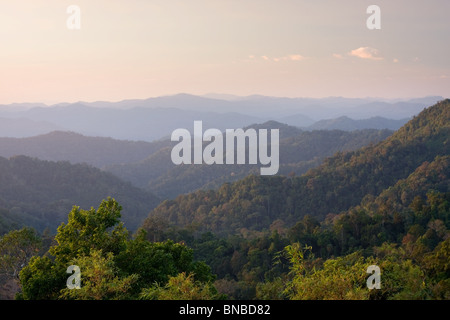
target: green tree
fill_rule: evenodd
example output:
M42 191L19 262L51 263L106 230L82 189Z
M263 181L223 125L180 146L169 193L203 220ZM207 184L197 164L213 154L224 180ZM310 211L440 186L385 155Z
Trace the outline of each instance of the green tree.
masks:
M312 249L307 247L301 249L298 245L287 247L286 250L291 262L291 272L293 276L292 280L285 289L285 293L291 300L321 300L368 299L368 290L365 289L366 283L366 271L368 266L372 264L362 258L358 252L345 257L326 260L320 268L317 263L311 256L306 259L305 253Z
M120 277L118 268L115 265L113 253L109 252L105 257L101 250L92 250L88 256L82 256L77 258L72 261L73 265L77 265L82 271L82 281L80 289L70 289L66 288L61 291L60 298L66 299L87 300L113 300L129 298L129 291L131 287L139 278L138 274L133 274L126 277Z
M333 259L329 259L321 263L311 257L305 260L305 253L308 248L302 248L298 245L286 247L286 249L292 265L291 270L292 279L286 285L285 293L290 299L313 300L347 300L390 299L397 300L424 299L431 296L427 293L426 282L426 276L424 270L410 260L405 258L403 250L387 244L376 250L378 256L364 257L360 251ZM369 290L366 284L368 277L367 270L370 265L377 265L381 271L381 288Z
M0 285L6 279L18 279L19 273L22 267L28 263L32 256L36 255L39 251L42 245L42 241L34 229L30 228L23 228L20 230L14 230L0 238Z
M185 245L180 243L174 243L171 239L164 242L152 242L145 240L146 236L145 231L141 230L136 238L131 240L127 241L126 246L116 257L116 262L118 267L123 275L139 274L139 281L133 285L133 291L137 293L144 288L152 286L156 283L161 284L166 284L170 277L177 276L179 273L186 272L194 274L195 280L207 283L214 280L210 267L202 262L194 261L193 250Z
M210 286L214 278L209 267L205 263L194 261L193 251L185 245L168 240L164 242L156 243L145 240L146 236L144 232L139 233L135 239L129 239L127 231L120 221L121 206L113 199L108 198L102 202L97 210L82 210L76 206L69 214L68 223L61 225L55 238L57 243L43 257L33 257L30 262L20 273L20 282L22 286L22 293L19 298L30 299L136 299L143 289L153 287L155 283L159 286L165 286L171 277L176 277L183 272L191 274L197 283ZM70 265L75 265L79 267L81 272L81 289L67 289L66 282L70 275L65 272Z
M23 268L19 274L21 287L21 291L16 298L22 300L52 300L57 298L61 289L65 287L67 275L66 272L67 265L64 269L58 265L51 259L47 256L39 257L41 256L33 256L28 265Z
M103 200L96 211L93 207L89 210L84 210L75 206L69 214L67 224L63 223L59 226L55 238L57 245L52 247L49 252L56 258L56 262L65 265L71 260L79 256L90 254L91 249L96 249L101 250L105 255L110 252L117 254L125 247L125 243L128 237L128 232L120 221L122 207L113 198L108 198L107 200Z
M195 276L192 274L187 275L184 271L175 276L169 278L169 280L166 285L162 286L157 284L150 288L144 289L139 297L144 300L214 300L220 298L215 288L209 283L205 284L201 282L195 281Z
M20 230L15 230L11 231L0 238L0 299L11 299L14 297L14 293L6 289L4 294L2 288L6 286L18 288L19 282L19 274L21 270L30 260L33 256L38 254L42 247L42 241L34 229L30 228L23 228Z
M427 272L429 279L430 284L429 285L431 293L433 299L439 299L450 300L450 238L448 238L444 241L440 242L438 246L431 252L427 254L424 258L424 267Z

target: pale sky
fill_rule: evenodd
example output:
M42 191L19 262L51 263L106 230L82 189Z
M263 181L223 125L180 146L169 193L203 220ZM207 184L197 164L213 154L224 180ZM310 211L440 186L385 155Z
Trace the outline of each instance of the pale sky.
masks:
M84 101L139 99L179 93L203 94L212 93L224 93L242 95L256 94L292 97L326 97L330 96L402 98L436 95L450 97L450 0L179 0L0 0L0 104L19 102L39 102L50 103ZM374 4L381 8L381 30L370 30L366 27L367 7ZM66 23L70 15L66 12L68 5L78 5L81 11L81 30L68 30Z

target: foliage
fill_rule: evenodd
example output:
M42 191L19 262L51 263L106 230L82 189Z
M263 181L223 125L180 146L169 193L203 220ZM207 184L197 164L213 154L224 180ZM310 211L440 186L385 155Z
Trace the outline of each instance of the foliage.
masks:
M204 285L204 284L195 281L192 273L188 275L184 272L172 277L170 277L166 285L162 286L157 284L153 287L144 289L139 297L144 300L214 300L218 298L217 290L209 284Z
M33 256L39 254L43 247L43 241L36 231L30 228L23 228L20 230L13 230L1 237L0 238L0 299L5 298L12 299L15 293L5 288L17 287L19 280L19 273L23 266L27 264Z
M126 246L116 257L117 265L123 274L139 274L139 282L133 286L133 291L138 292L144 288L152 286L155 282L161 284L165 284L170 278L183 272L187 272L194 275L196 281L204 283L212 282L214 278L211 273L210 267L200 261L194 261L193 250L180 243L176 243L170 240L162 242L150 242L145 239L145 233L140 233L137 237L126 242Z
M21 291L17 296L17 299L24 300L49 300L56 299L59 295L60 290L65 286L67 276L65 272L67 267L60 266L56 265L54 261L47 256L34 256L26 266L19 272Z
M292 265L293 279L287 284L286 293L290 299L323 300L356 300L379 299L422 299L427 298L424 281L425 275L421 268L410 260L393 259L389 257L382 259L375 257L363 257L360 251L351 254L333 259L326 260L320 267L316 269L317 262L303 260L301 251L288 248L288 252ZM366 272L370 265L377 265L382 270L380 275L381 289L367 289L366 284L368 276Z
M206 261L218 278L218 286L231 297L239 299L249 299L256 296L277 299L286 298L287 291L283 294L280 286L290 264L288 259L279 256L278 252L285 247L297 242L310 244L310 253L323 260L334 259L358 252L367 257L375 255L388 256L396 256L397 260L386 266L398 279L399 273L412 274L412 279L419 279L419 275L426 275L426 290L433 292L425 295L420 285L409 282L411 298L423 297L444 298L448 293L448 254L445 250L445 241L449 238L450 216L450 198L448 170L449 164L449 156L436 158L433 162L422 165L406 179L399 180L394 186L380 193L379 197L368 197L362 201L360 205L342 213L331 215L321 221L310 215L306 215L291 228L279 223L272 223L273 232L241 232L240 236L219 237L210 232L201 234L194 228L178 228L160 220L159 225L165 227L158 229L155 223L151 232L158 230L157 236L160 240L170 238L186 241L194 250L196 256ZM377 296L361 296L360 292L350 292L348 297L359 298L399 298L406 297L408 291L397 290L397 285L393 284L391 289L386 294L379 290ZM359 263L358 268L364 271L358 279L361 289L361 277L366 276L363 264ZM347 274L351 276L355 275L354 269L349 269L339 281L345 280ZM390 249L389 244L400 246L397 251ZM308 278L312 287L316 278ZM147 237L152 240L156 235L148 233ZM342 293L334 297L344 298L346 294ZM400 270L394 269L395 265L401 266ZM322 275L330 270L326 270L316 275ZM430 189L434 187L443 192Z
M14 278L18 277L21 266L27 264L30 259L39 252L42 245L42 242L36 231L30 228L23 228L20 230L13 230L0 238L0 281L3 277L10 278Z
M151 243L144 239L144 234L139 235L134 239L128 239L128 232L120 221L122 207L113 199L109 198L101 203L97 210L83 210L76 206L69 214L68 223L60 226L55 237L56 243L44 256L36 256L30 259L30 263L20 271L20 280L22 291L18 298L25 299L137 299L143 289L151 287L155 285L164 286L170 278L184 272L194 275L196 283L209 286L213 279L210 268L201 262L194 261L192 250L181 244L170 241L159 243ZM69 276L66 271L70 265L77 265L81 271L81 289L66 289L66 281Z
M62 289L59 298L66 299L89 300L112 300L125 299L129 297L129 292L133 284L137 282L139 277L136 273L122 278L118 275L119 271L114 262L114 256L111 251L105 256L102 251L93 249L89 255L85 256L80 256L72 261L73 265L77 265L82 271L82 282L79 289L72 289L66 288Z
M113 199L109 198L101 203L96 211L93 207L89 210L83 210L75 206L69 214L67 224L63 223L58 227L58 231L55 237L57 245L50 248L49 253L54 256L57 263L65 264L79 256L88 255L92 249L101 250L106 254L110 252L114 254L118 253L124 248L128 233L120 221L122 207Z

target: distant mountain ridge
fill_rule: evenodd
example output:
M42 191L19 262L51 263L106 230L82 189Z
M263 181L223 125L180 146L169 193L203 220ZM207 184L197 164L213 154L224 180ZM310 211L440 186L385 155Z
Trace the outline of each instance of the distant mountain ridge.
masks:
M341 117L333 119L321 120L305 128L309 130L333 130L333 129L349 131L365 129L382 129L397 130L411 119L401 119L399 120L389 119L382 117L374 117L367 119L355 120L345 116L341 116Z
M27 118L16 118L12 119L0 117L0 137L13 137L20 138L34 136L48 133L49 132L60 130L63 128L47 121L41 121L31 120Z
M256 123L262 123L272 120L300 127L307 127L322 119L338 118L344 116L357 120L375 117L388 117L389 119L400 120L412 117L428 106L442 99L440 96L398 101L388 101L381 99L358 99L334 97L320 99L255 96L231 98L216 96L217 98L196 96L187 94L178 94L170 96L109 102L102 101L92 102L62 103L46 107L41 104L22 104L0 105L0 119L15 119L14 130L0 130L0 136L15 137L22 137L48 133L56 130L71 131L91 136L111 137L116 139L153 141L168 136L175 128L191 128L193 120L202 120L206 127L223 130L227 128L238 128ZM29 121L41 123L46 120L48 128L41 128L37 131L29 132Z
M100 168L110 165L117 164L133 163L139 161L148 157L155 152L170 145L170 141L164 140L151 142L118 140L110 138L98 137L89 137L73 132L55 131L47 134L24 138L0 138L0 156L8 158L14 156L23 155L50 161L68 161L73 164L78 163L85 163Z

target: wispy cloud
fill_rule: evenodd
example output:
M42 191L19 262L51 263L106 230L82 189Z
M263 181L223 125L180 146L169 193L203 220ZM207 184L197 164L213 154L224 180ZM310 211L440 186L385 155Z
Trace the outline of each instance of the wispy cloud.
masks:
M305 56L298 54L291 54L289 55L288 55L280 57L271 57L264 55L258 57L254 55L249 55L248 58L252 60L261 59L267 61L272 61L276 62L283 61L301 61L307 59Z
M295 61L301 61L307 58L303 56L298 54L293 54L295 55L290 55L286 57L288 60Z
M383 60L383 57L380 56L379 50L369 47L360 47L349 52L348 54L351 56L357 57L362 59L377 60Z

